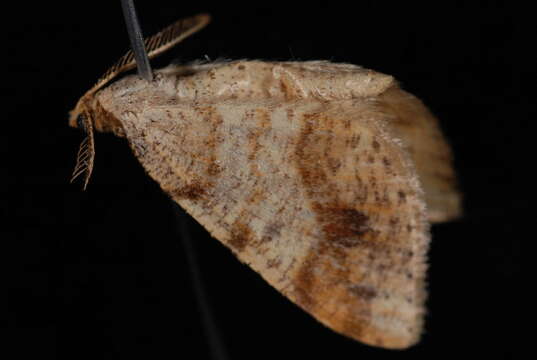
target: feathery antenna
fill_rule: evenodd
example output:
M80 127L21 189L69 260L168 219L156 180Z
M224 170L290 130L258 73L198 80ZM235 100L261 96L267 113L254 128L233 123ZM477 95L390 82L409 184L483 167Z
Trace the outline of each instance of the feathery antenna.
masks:
M148 81L153 80L153 75L148 56L145 47L141 30L134 5L133 0L123 0L121 1L126 24L132 48L136 62L139 75Z

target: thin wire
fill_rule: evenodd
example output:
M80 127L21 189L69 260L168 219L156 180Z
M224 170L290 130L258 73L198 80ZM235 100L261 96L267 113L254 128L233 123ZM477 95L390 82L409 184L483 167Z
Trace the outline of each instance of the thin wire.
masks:
M187 264L192 281L193 291L199 307L202 323L209 344L212 360L227 360L228 356L215 320L213 313L212 313L206 290L204 286L200 267L198 261L196 252L188 226L188 221L187 216L181 208L177 205L173 204L175 213L177 217L177 229L182 241L187 260Z
M141 30L135 8L132 0L122 0L121 2L132 49L135 57L139 75L148 81L152 81L153 75L148 56L145 47Z

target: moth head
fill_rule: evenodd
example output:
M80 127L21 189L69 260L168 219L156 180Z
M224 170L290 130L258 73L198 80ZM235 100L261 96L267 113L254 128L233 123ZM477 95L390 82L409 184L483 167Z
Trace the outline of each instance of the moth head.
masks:
M91 121L91 113L90 109L85 100L85 97L82 97L77 103L74 109L69 112L69 126L80 129L87 133L88 129L86 125L87 121Z

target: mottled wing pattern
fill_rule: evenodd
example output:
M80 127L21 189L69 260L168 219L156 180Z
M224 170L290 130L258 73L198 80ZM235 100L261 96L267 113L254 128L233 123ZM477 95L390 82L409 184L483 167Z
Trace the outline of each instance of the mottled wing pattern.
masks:
M103 91L98 98L103 109L119 119L122 129L116 131L126 135L136 155L148 172L174 200L184 208L212 234L277 289L321 322L336 331L366 343L391 348L404 348L418 341L422 327L426 255L429 239L424 197L410 157L390 124L391 118L377 97L395 85L390 77L349 65L344 66L326 63L281 63L235 62L177 70L177 77L169 71L162 73L153 88L142 88L135 77L123 79ZM310 81L315 77L320 79L318 83Z

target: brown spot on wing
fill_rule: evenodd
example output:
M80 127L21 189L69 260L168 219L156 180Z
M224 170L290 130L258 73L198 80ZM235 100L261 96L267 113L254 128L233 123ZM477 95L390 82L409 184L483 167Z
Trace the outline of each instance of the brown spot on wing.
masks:
M314 287L317 280L314 271L318 261L318 255L314 251L310 251L305 261L301 265L299 270L293 280L294 290L297 304L302 307L307 311L313 311L313 309L317 304L316 294L314 292Z
M358 134L353 134L351 138L350 139L350 144L351 148L356 148L358 145L360 141L360 135Z
M282 262L282 260L278 258L274 258L276 259L271 259L267 260L266 265L267 268L279 268Z
M267 109L263 108L259 108L257 109L256 110L256 116L259 120L259 126L264 129L270 129L272 124L270 113Z
M377 292L374 288L370 286L356 285L351 285L350 287L349 285L349 290L353 295L358 297L361 298L366 301L370 301L372 299L377 296Z
M252 192L245 200L245 204L249 206L257 206L261 202L267 198L267 195L265 189L261 188L257 188L256 190L252 191Z
M207 174L212 177L219 175L223 170L217 162L217 149L220 144L224 142L223 136L221 133L221 129L223 122L223 118L214 107L206 107L199 110L204 119L209 125L210 129L206 135L204 143L204 148L203 150L207 157Z
M335 204L325 204L315 203L311 206L317 216L318 221L322 224L322 230L327 240L331 243L337 244L346 247L353 247L358 245L363 241L360 236L369 230L368 221L369 218L363 213L351 207L347 207Z
M313 151L318 145L320 138L315 131L317 129L319 122L318 116L315 114L305 114L303 119L304 123L300 136L295 149L295 155L297 159L297 168L301 176L301 180L307 193L309 194L313 193L317 189L326 186L327 179L327 175L324 169L320 166L318 166L318 161L321 156L318 152L320 150Z
M379 142L375 139L376 140L373 140L372 144L373 148L377 153L379 152L381 147Z
M405 192L400 190L401 191L398 191L399 204L403 204L406 203L406 194Z
M200 198L206 194L205 187L198 183L187 185L177 189L169 192L173 198L182 199L186 199L195 200Z
M283 227L283 223L279 222L275 222L267 224L264 228L263 233L263 235L261 241L264 242L269 242L276 238L280 237L281 228Z
M231 246L235 251L240 252L244 250L244 249L252 239L252 232L249 226L237 219L233 225L230 238L228 241L229 246Z
M341 160L332 157L328 157L327 159L327 163L329 168L333 174L337 173L340 168L341 168L342 164Z
M207 172L209 176L216 176L222 172L223 170L221 166L217 163L217 160L215 156L211 156L209 160L209 164L207 168Z

